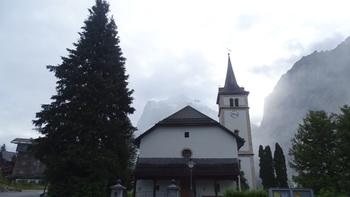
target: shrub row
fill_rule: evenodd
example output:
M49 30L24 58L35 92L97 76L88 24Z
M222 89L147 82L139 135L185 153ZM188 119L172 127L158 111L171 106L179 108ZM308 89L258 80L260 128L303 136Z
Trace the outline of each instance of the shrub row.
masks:
M262 190L256 191L244 191L240 192L233 189L228 189L230 190L226 190L224 194L224 197L268 197L268 193L267 192Z

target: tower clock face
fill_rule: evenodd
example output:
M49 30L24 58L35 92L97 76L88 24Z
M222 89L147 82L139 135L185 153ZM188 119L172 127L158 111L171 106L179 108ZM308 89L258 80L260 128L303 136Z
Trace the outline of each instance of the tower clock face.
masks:
M232 118L236 118L239 117L239 113L236 111L234 111L230 113L230 115Z

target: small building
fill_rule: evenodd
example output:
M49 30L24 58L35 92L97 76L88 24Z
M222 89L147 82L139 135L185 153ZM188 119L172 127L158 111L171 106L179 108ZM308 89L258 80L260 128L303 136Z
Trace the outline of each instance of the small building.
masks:
M171 179L175 180L180 189L180 197L204 197L223 196L224 191L229 188L238 188L240 181L240 171L244 172L247 183L251 189L255 189L255 177L249 113L248 101L247 97L249 93L237 84L229 57L226 77L225 86L218 89L217 103L219 107L219 122L214 120L190 106L187 106L159 122L135 139L136 144L139 149L139 153L135 169L135 180L134 185L135 197L166 197L166 187L171 184Z
M14 152L7 151L5 150L1 150L0 155L0 168L2 175L6 177L10 177L12 173L14 165L14 162L16 157L16 153Z
M12 178L16 180L16 182L29 183L40 183L44 177L45 166L37 159L36 159L31 147L34 141L33 139L17 138L13 140L12 139L11 143L17 144L16 153L17 151L17 156L12 174Z

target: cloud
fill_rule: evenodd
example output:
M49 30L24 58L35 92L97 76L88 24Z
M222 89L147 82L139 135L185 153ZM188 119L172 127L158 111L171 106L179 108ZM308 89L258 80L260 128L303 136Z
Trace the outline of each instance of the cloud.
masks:
M215 103L218 86L223 84L227 65L226 47L231 49L235 73L239 83L251 92L249 97L252 119L257 122L261 119L263 108L263 99L272 89L281 74L285 72L297 58L317 48L325 49L332 46L341 37L350 33L348 5L345 1L329 2L309 1L283 2L271 0L263 1L232 1L228 0L216 1L194 0L195 1L179 0L171 3L159 0L123 0L119 1L111 1L111 13L116 20L124 56L127 58L126 67L131 88L135 89L133 104L137 111L131 118L133 123L137 122L147 101L154 99L159 100L182 94L194 99L198 99L214 111L217 107ZM78 39L78 32L88 14L88 9L95 1L76 0L46 1L37 0L25 1L14 0L0 2L0 104L0 142L7 143L14 137L37 135L31 123L42 104L50 102L50 98L55 92L55 77L44 67L49 64L55 65L61 63L60 56L67 55L66 48L71 48L73 43ZM327 39L327 43L315 44ZM316 4L319 9L313 9Z
M237 20L237 28L241 30L247 30L249 29L255 24L259 21L259 16L255 15L254 15L242 14L244 15L240 15Z

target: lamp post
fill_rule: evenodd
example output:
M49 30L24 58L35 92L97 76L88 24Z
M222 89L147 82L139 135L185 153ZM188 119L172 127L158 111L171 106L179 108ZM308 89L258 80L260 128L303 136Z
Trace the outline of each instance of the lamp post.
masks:
M193 196L192 181L192 170L195 165L195 162L191 159L189 159L187 163L188 166L190 170L190 189L191 195L190 193L191 197Z

